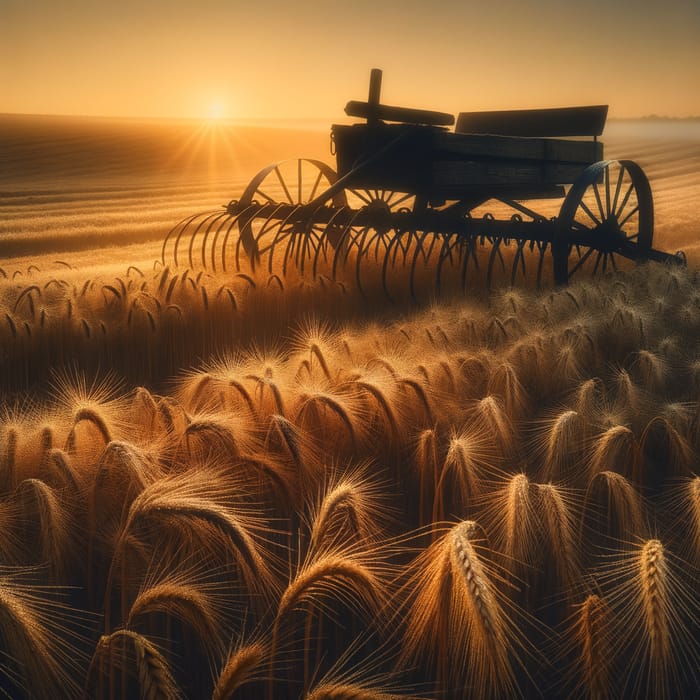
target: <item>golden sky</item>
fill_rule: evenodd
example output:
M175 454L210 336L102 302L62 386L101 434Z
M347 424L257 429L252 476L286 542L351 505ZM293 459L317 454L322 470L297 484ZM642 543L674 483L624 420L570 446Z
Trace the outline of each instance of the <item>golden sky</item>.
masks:
M162 117L195 117L222 116L241 119L339 119L346 101L365 98L370 67L384 68L382 102L449 111L608 103L611 116L622 117L656 114L675 116L700 115L700 0L348 0L343 4L329 0L258 0L246 3L239 0L0 0L0 112Z

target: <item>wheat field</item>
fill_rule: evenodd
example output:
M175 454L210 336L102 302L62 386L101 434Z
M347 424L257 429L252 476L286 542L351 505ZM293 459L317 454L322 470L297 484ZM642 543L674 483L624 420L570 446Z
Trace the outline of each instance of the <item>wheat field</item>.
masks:
M635 158L649 175L655 197L657 249L687 252L687 270L652 264L539 290L505 283L436 295L388 299L373 288L358 290L351 279L278 274L279 270L211 272L160 259L167 230L191 213L216 209L241 192L251 175L271 161L301 155L329 160L325 131L0 115L0 563L0 690L7 698L289 698L385 700L391 698L674 698L695 696L700 683L700 132L697 122L611 122L606 129L606 156Z

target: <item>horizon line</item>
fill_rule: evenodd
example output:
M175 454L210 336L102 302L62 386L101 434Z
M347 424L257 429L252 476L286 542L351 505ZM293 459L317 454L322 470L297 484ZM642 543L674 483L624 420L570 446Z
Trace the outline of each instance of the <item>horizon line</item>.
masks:
M296 117L227 117L213 118L188 116L184 117L170 116L90 114L53 112L16 112L0 111L0 117L28 117L85 119L127 121L148 122L169 122L185 124L194 123L198 124L205 123L236 126L257 125L281 125L318 124L318 126L345 121L353 119L344 114L339 117L314 117L310 116ZM606 122L617 121L658 121L687 122L700 121L700 115L678 116L652 113L636 116L608 116Z

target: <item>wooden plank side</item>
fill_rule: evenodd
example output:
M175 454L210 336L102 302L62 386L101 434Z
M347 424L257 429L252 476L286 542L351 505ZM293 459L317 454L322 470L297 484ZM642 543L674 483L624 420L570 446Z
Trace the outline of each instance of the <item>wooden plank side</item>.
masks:
M586 166L575 164L551 163L547 162L539 164L529 161L438 161L433 164L432 173L432 186L436 192L444 190L452 191L492 185L527 186L559 185L573 183Z
M607 116L608 106L603 105L590 106L525 110L502 110L496 111L462 112L458 116L455 132L460 133L487 134L512 136L539 137L598 136L602 134Z
M486 157L511 159L556 161L589 164L603 160L603 143L588 141L576 141L560 139L535 138L451 133L439 133L434 136L435 153L449 155L460 158Z

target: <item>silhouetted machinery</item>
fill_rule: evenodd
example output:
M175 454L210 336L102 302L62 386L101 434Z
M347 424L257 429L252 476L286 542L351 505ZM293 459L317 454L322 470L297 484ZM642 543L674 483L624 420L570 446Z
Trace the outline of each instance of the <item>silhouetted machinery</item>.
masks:
M302 274L348 275L348 268L360 287L368 267L390 293L392 273L398 268L407 272L412 294L417 279L431 278L438 291L448 275L457 276L464 287L480 276L490 285L495 274L514 283L529 278L539 284L566 284L571 278L613 270L647 260L683 265L686 257L653 249L653 202L649 181L639 165L629 160L604 160L601 141L608 106L459 113L457 120L448 113L384 105L380 102L381 70L372 70L367 102L351 101L345 107L346 115L364 120L360 123L331 125L331 149L336 157L336 170L319 160L302 158L272 164L256 174L240 197L219 211L194 215L174 227L163 244L163 259L216 271L265 266L271 271L295 269ZM552 201L563 200L553 212Z

